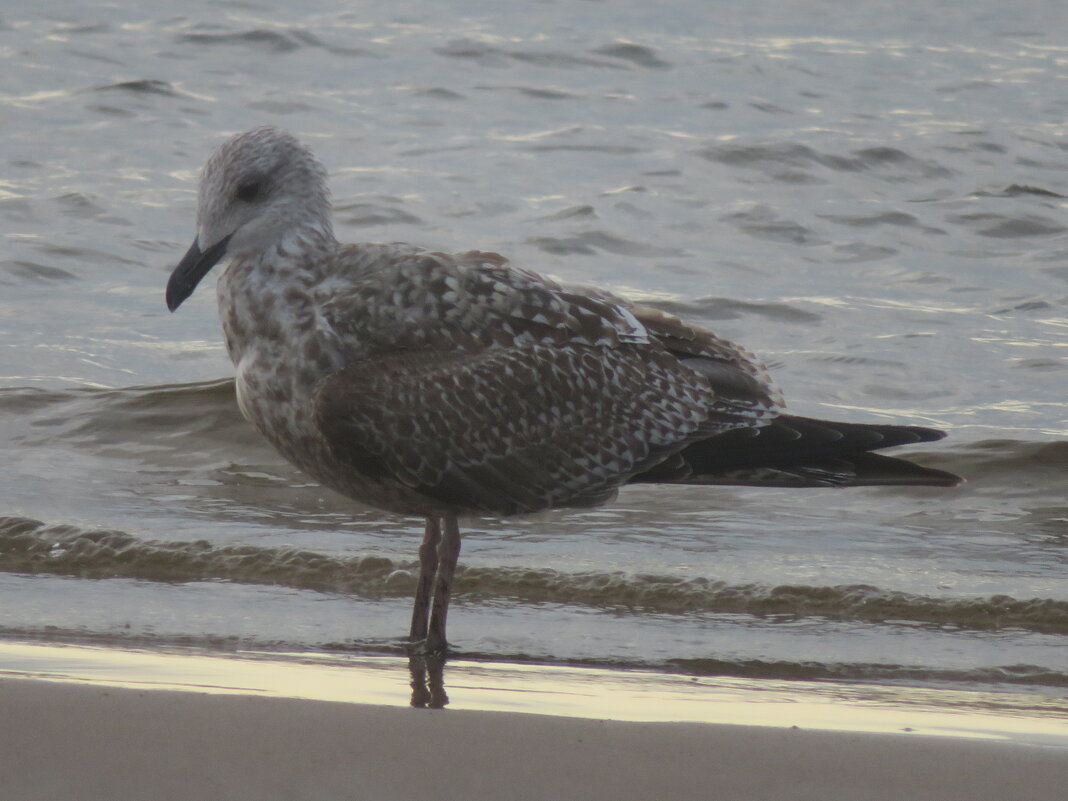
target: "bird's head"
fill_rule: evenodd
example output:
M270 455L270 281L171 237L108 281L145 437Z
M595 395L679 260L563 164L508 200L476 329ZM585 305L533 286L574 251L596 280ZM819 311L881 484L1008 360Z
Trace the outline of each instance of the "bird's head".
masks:
M325 169L309 150L292 135L273 127L260 127L230 138L211 155L201 174L198 194L197 233L193 244L170 276L166 293L167 307L173 312L191 295L197 285L216 263L225 257L251 256L277 246L290 234L312 225L330 236L330 208Z

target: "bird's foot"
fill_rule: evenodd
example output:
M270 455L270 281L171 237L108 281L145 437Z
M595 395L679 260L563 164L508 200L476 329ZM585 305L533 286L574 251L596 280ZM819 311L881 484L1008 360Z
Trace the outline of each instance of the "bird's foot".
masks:
M410 685L412 692L410 705L417 708L442 709L448 704L449 700L444 684L445 657L441 656L422 656L414 655L409 658L409 667L411 680Z

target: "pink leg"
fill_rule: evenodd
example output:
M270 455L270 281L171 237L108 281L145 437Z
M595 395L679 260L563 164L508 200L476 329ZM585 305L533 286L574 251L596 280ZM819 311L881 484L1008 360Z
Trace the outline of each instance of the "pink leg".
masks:
M438 568L438 550L441 539L441 531L438 519L431 517L426 517L424 539L419 549L420 571L416 592L409 638L410 642L420 642L428 636L428 617L430 609L430 594Z
M429 624L427 632L425 649L427 653L443 653L447 650L446 629L446 620L453 578L461 546L457 516L450 514L443 518L444 527L437 552L437 573L434 585Z

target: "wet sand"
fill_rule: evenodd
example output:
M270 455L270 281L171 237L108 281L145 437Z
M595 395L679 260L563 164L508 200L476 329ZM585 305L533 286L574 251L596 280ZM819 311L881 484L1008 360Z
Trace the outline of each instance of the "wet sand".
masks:
M32 800L107 801L209 798L236 800L327 799L495 799L727 799L734 801L798 799L974 801L1061 801L1068 785L1068 747L937 736L692 723L643 723L456 709L434 710L246 695L136 688L4 677L0 682L0 767L6 799Z

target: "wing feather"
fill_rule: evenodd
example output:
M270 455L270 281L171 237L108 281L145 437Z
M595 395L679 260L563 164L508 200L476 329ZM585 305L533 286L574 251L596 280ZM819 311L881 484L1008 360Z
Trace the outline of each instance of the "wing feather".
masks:
M606 500L620 485L696 439L750 423L748 416L712 411L717 398L706 380L659 347L574 345L562 348L539 343L509 348L489 348L476 352L398 354L355 364L322 380L314 397L316 423L335 455L369 476L395 480L427 496L462 510L502 514L535 511L555 506L586 505Z
M779 413L782 401L762 365L753 355L704 329L657 310L634 305L604 290L567 286L513 266L497 254L475 251L457 254L361 245L359 279L324 300L322 315L347 366L322 380L314 395L316 424L335 456L369 477L390 480L458 509L502 514L604 502L617 487L696 441L734 429L762 427Z

